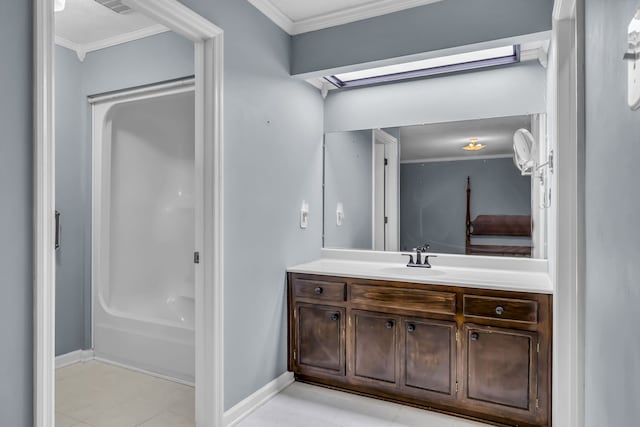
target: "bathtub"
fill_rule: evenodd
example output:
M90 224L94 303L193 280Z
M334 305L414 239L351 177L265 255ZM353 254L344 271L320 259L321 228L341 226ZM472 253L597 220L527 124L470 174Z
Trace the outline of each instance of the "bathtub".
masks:
M92 340L96 358L106 360L187 383L194 383L195 355L194 314L195 310L194 287L195 208L194 203L194 140L194 88L191 80L167 84L92 98L93 139L92 226Z

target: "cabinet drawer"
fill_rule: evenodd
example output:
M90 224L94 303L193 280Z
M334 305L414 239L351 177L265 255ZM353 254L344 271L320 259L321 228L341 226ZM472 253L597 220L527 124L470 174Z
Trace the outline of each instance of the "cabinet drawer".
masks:
M354 284L351 287L351 301L352 305L357 305L368 308L381 307L395 309L455 315L456 309L456 294L448 292L441 292L416 289Z
M294 294L296 298L306 298L325 301L333 301L342 302L346 300L346 284L337 282L329 282L310 280L299 279L294 281Z
M464 310L464 315L468 317L474 317L494 319L527 323L532 324L537 324L538 320L538 305L537 301L520 299L502 298L468 295L464 295L464 300L463 304Z

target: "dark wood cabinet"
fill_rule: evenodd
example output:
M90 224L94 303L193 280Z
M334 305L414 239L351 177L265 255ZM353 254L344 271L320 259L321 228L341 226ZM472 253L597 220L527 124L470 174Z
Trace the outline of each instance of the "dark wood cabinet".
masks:
M477 289L457 286L430 285L289 273L289 367L299 380L458 415L499 425L529 427L550 427L551 303L551 295Z
M408 318L403 321L404 337L403 344L401 384L408 393L423 395L428 395L433 399L444 399L448 400L455 398L456 388L456 323L424 319Z
M343 324L345 316L344 309L335 307L313 305L300 303L296 307L297 329L297 351L296 358L301 370L318 371L324 371L330 374L344 374L344 359L345 355L344 328Z
M358 379L382 381L388 383L396 383L398 328L398 318L383 314L358 311L352 311L353 331L353 347L352 355L353 377Z
M538 395L537 385L538 377L537 369L538 341L537 333L512 329L507 329L469 324L464 324L464 349L465 367L462 399L472 406L478 406L497 413L507 414L519 418L536 419Z

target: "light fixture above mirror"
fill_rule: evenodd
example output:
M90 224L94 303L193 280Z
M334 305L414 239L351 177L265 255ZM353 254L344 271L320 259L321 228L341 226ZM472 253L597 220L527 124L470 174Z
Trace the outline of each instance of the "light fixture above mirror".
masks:
M474 137L469 139L470 142L466 145L462 147L463 150L468 151L478 151L483 149L487 147L487 145L479 143L479 138Z

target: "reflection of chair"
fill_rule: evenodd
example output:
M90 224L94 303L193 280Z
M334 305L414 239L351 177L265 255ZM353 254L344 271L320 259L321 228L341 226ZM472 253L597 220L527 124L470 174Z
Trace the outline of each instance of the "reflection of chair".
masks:
M530 239L532 235L532 228L531 215L479 215L471 221L470 206L471 193L470 176L467 179L466 231L465 254L470 255L489 255L530 257L532 253L532 248L529 239L526 245L473 244L470 240L474 237L511 238L525 238Z

